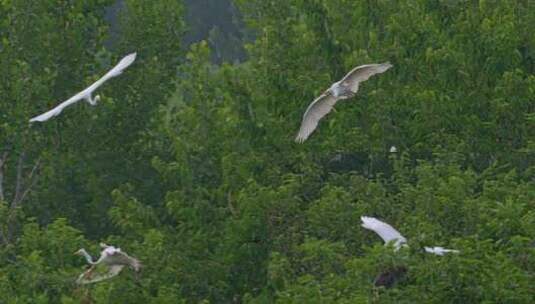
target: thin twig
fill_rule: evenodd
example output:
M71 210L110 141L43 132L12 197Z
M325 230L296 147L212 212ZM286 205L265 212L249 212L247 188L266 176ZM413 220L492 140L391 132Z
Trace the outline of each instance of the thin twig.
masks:
M40 164L40 157L39 157L28 176L27 177L28 185L20 197L20 202L22 202L28 193L35 184L37 180L37 177L35 176L34 175L36 171L39 168Z

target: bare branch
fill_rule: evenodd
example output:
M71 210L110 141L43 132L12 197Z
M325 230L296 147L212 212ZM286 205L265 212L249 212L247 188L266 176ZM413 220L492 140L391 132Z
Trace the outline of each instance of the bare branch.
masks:
M6 160L8 155L8 151L4 151L2 155L2 158L0 160L0 168L3 167L3 163L4 164Z
M0 231L1 241L2 244L8 244L9 242L9 241L3 231Z
M15 193L14 198L9 209L9 212L6 223L7 223L7 234L2 234L5 244L11 241L14 229L15 223L13 219L17 207L21 204L36 182L37 181L37 177L36 173L40 166L40 158L38 158L31 170L29 174L24 179L23 174L23 168L25 153L23 152L19 157L17 165L17 171ZM23 185L26 184L26 187Z
M4 166L7 159L8 153L9 152L5 151L0 159L0 201L4 201L5 198L4 193L3 185L4 177Z
M12 204L12 208L10 209L14 209L14 205L18 204L20 200L20 196L22 195L23 171L23 167L25 155L25 152L22 152L19 156L17 167L16 181L15 192Z
M233 204L231 195L231 191L230 190L227 194L227 200L229 209L233 217L239 217L239 213L236 209Z
M31 189L35 184L37 180L37 178L35 175L35 173L38 169L40 165L40 158L38 158L31 171L28 175L26 180L28 185L20 197L20 201L16 203L17 204L23 201L26 196ZM13 205L15 205L15 202L14 203Z

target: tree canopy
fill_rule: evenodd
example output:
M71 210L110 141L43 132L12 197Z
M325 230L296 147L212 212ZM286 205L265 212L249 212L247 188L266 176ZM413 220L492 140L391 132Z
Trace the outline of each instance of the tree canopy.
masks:
M219 62L230 52L241 52L235 36L227 37L214 27L208 40L185 46L184 37L189 31L185 4L177 0L125 0L119 16L120 32L111 36L104 14L113 0L63 1L0 0L0 303L529 303L535 302L535 21L535 7L531 1L375 0L234 0L232 9L238 11L245 41L246 56L242 62ZM390 61L394 68L363 83L355 98L339 103L304 144L293 142L305 110L312 100L357 65ZM85 270L86 260L72 254L81 247L98 256L100 241L120 247L144 264L139 276L127 270L112 279L91 285L75 285L75 279ZM98 88L102 99L95 108L79 102L48 122L28 124L30 118L58 104L97 79L126 54L136 51L138 60L120 76ZM408 240L409 248L395 252L373 233L360 227L360 216L374 216L394 225ZM407 266L407 274L391 288L374 288L373 279L387 268ZM426 244L458 249L461 253L434 257L419 249ZM215 38L224 49L211 49Z

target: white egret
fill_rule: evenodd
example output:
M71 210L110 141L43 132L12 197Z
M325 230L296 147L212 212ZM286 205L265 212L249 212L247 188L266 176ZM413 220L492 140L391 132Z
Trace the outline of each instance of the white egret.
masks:
M373 231L379 235L383 239L385 243L388 243L394 241L394 246L396 251L400 249L403 246L408 246L406 238L401 235L398 231L388 224L379 220L375 218L371 217L362 216L361 219L362 223L362 227ZM448 249L441 247L424 247L425 252L431 253L442 256L446 253L450 252L455 253L459 253L459 250Z
M390 225L375 218L371 217L361 216L362 227L373 231L379 235L384 240L385 244L392 242L394 242L395 251L399 250L402 247L408 246L406 238L402 236L399 232ZM406 274L408 270L406 266L399 266L385 270L374 279L374 287L381 287L390 288L401 278ZM440 247L424 247L425 252L436 254L441 256L448 252L459 253L459 250L447 249Z
M316 128L320 120L331 111L338 100L352 98L357 93L360 83L367 80L372 76L379 73L383 73L393 66L387 62L380 64L369 64L356 67L352 70L339 81L332 84L330 88L323 93L312 102L304 113L300 129L296 137L295 141L301 143L305 141Z
M375 232L383 239L385 243L394 242L394 246L396 251L400 249L403 246L407 246L407 242L406 238L401 235L398 231L388 224L376 219L377 218L362 216L361 219L362 223L362 227L371 230Z
M51 118L60 114L64 108L77 102L81 100L87 101L90 105L95 106L100 99L100 95L96 95L93 99L92 96L93 92L105 82L111 78L115 77L121 74L128 67L135 61L136 57L136 53L131 53L123 58L118 64L109 71L102 77L91 85L82 91L73 96L69 99L63 102L54 108L40 115L30 119L30 122L36 122L34 121L43 122L48 120Z
M141 264L138 260L130 256L118 248L101 243L100 245L103 249L101 253L100 257L97 261L93 261L92 257L83 248L74 253L76 254L84 256L91 267L79 276L76 282L79 284L86 284L98 282L118 275L125 266L128 266L135 270L135 272L140 272ZM102 275L93 276L93 270L99 265L105 265L107 271Z

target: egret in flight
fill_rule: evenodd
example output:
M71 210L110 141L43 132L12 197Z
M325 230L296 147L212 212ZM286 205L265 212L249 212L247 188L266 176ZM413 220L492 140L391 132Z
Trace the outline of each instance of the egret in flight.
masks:
M375 218L363 216L361 217L362 227L373 231L379 235L384 241L387 244L392 242L396 251L403 247L407 247L407 240L395 229L390 225ZM385 270L374 279L374 287L381 287L390 288L399 280L404 277L408 270L406 266L399 266ZM436 254L441 256L448 252L455 253L459 253L459 250L447 249L440 247L424 247L425 252Z
M331 111L338 100L351 98L356 95L360 83L367 80L373 75L385 72L393 66L387 62L380 64L369 64L356 67L352 70L339 81L332 84L330 88L323 93L312 102L304 113L300 129L295 139L296 142L301 143L307 139L316 128L320 120Z
M408 246L406 238L401 235L398 231L388 224L379 220L375 218L371 217L362 216L361 219L362 223L362 227L373 231L376 233L384 240L385 244L393 242L396 251L400 249L401 247ZM459 253L459 251L452 249L448 249L441 247L424 247L425 252L434 254L442 256L446 253Z
M119 274L126 265L135 270L136 274L140 270L141 264L138 260L128 255L119 248L102 243L99 244L103 249L101 252L100 258L96 261L90 256L84 248L78 250L75 254L84 256L89 264L91 265L89 269L82 273L78 278L76 282L79 284L86 284L93 283L108 279ZM104 274L93 276L93 272L98 265L104 265L107 271Z
M30 122L36 122L34 121L43 122L48 120L51 118L60 114L64 108L77 102L81 100L87 101L90 105L95 106L100 99L100 95L96 95L93 99L92 96L93 92L105 82L111 78L115 77L121 74L128 67L135 61L136 57L136 53L131 53L123 58L118 64L109 71L102 77L91 85L82 91L73 96L69 99L63 102L54 108L40 115L30 119Z

